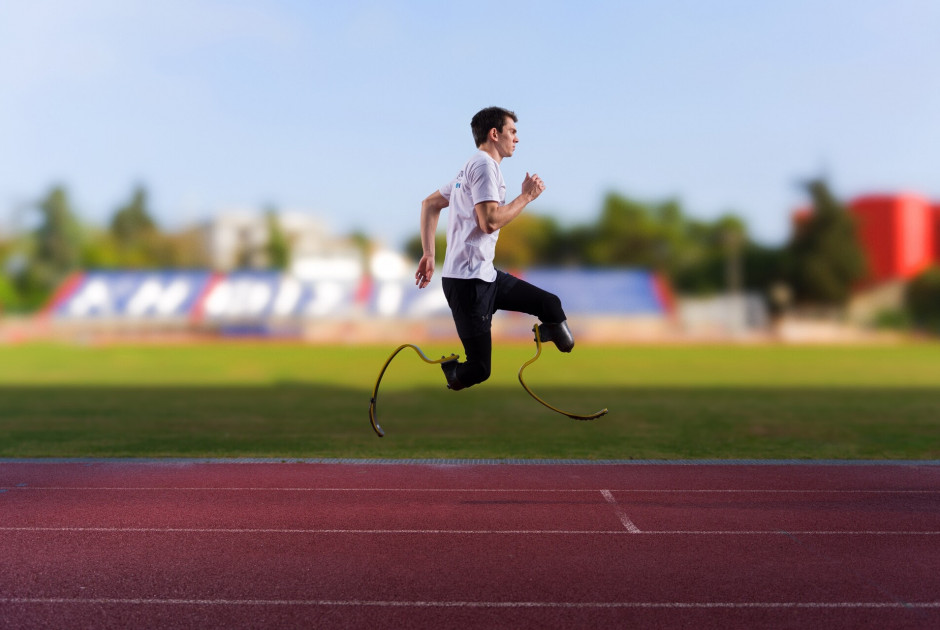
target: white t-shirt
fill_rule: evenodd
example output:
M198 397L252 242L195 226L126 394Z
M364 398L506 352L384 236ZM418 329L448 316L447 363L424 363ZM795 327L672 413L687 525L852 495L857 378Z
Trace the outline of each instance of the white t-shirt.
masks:
M465 279L481 279L488 282L494 282L497 276L493 263L499 230L488 235L479 228L474 206L478 203L486 201L496 201L500 206L505 205L506 186L497 162L485 152L479 151L470 158L454 180L440 189L440 193L449 201L446 253L441 277Z

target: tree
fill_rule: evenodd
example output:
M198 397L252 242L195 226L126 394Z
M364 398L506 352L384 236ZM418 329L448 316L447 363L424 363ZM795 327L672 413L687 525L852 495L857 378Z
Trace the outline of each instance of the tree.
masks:
M674 204L668 208L655 208L612 192L605 199L592 241L585 253L589 264L596 266L627 266L642 267L658 271L666 271L670 250L665 224L674 219L677 208ZM667 222L659 223L658 218L664 218Z
M523 213L500 230L499 243L495 253L494 264L499 268L515 269L556 264L552 249L558 230L557 224L553 220L530 213Z
M18 309L20 301L20 296L13 282L11 272L14 268L15 263L12 258L13 252L13 242L2 239L2 234L0 234L0 317L7 313Z
M787 248L788 266L787 276L797 302L830 306L844 306L850 297L853 285L863 277L866 269L866 260L858 238L854 219L834 196L825 181L817 179L804 184L812 200L812 211L807 219L797 226L793 237Z
M86 266L102 268L149 268L166 266L164 237L161 233L148 208L148 196L146 191L141 185L134 189L130 200L115 211L107 231L95 232L85 250L83 259Z
M423 256L423 247L420 234L417 234L408 240L405 246L405 251L408 256L416 261L420 260ZM446 235L442 232L435 233L435 256L436 264L439 268L443 263L446 247Z
M266 212L266 217L268 232L268 238L266 246L267 261L269 266L274 269L283 270L288 267L290 260L290 250L288 242L282 228L276 212L273 208L269 208Z
M685 294L700 295L739 291L746 286L744 272L747 268L745 253L749 245L745 223L734 214L725 214L713 223L686 219L681 238L676 241L668 268L668 272L675 289Z
M32 234L32 251L23 269L15 279L15 283L26 304L38 304L71 272L80 266L83 245L81 228L74 214L66 189L61 186L55 186L49 192L35 207L39 212L39 225Z
M81 254L81 229L73 211L66 190L62 187L55 187L39 205L42 218L41 223L35 232L37 247L35 258L36 262L49 268L52 273L60 277L75 269L79 265Z
M111 226L111 231L121 247L128 248L141 245L148 237L152 237L157 230L156 224L152 218L147 207L147 192L141 185L134 190L131 201L127 204L118 209L112 219Z
M904 303L913 320L917 325L935 332L940 332L940 267L932 266L913 278L905 289Z

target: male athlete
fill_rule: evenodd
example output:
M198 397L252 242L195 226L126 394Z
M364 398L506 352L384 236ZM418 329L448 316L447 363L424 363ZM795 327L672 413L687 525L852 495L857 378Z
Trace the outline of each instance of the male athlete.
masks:
M575 345L559 297L493 267L493 262L499 230L513 220L545 190L545 183L535 174L526 174L520 195L506 204L506 187L500 169L502 159L512 156L518 141L515 112L496 107L489 107L478 112L471 120L471 128L478 151L469 159L452 181L427 197L421 205L421 236L423 252L415 277L419 290L429 284L435 268L435 235L441 210L450 206L447 231L447 244L441 282L468 360L461 363L454 359L441 364L449 389L456 391L485 381L490 376L492 347L491 322L493 313L498 310L518 311L537 316L542 323L538 328L540 341L553 341L562 352L570 352Z

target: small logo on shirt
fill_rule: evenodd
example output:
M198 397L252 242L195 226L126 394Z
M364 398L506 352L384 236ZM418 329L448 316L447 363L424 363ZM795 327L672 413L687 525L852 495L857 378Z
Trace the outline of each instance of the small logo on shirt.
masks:
M456 183L455 188L458 189L460 188L460 183L458 183L460 182Z

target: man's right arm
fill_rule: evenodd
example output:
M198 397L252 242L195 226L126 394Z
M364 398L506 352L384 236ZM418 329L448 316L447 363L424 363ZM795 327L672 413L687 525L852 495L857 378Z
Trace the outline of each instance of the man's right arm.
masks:
M426 287L432 278L435 266L435 237L439 220L440 212L449 205L449 201L437 190L422 202L421 211L420 228L423 253L415 276L417 285L419 289Z

